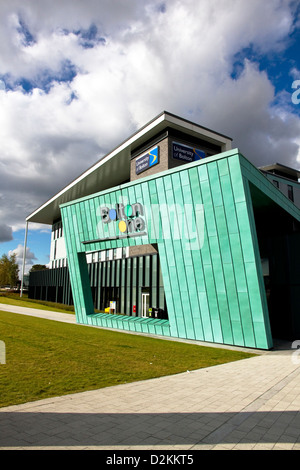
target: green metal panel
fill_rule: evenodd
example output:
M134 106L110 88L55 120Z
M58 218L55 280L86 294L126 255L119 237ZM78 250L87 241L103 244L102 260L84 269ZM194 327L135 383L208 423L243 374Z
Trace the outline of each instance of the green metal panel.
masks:
M299 211L275 190L273 185L238 152L234 150L145 178L61 206L61 210L77 321L142 332L266 349L270 348L272 344L266 299L263 282L249 183L257 185L293 216L299 218ZM98 250L157 242L161 272L169 320L158 320L119 316L95 315L91 310L89 294L84 292L87 287L83 253L89 249ZM119 238L97 241L101 222L99 208L104 205L112 208L121 200L126 200L131 204L138 202L143 204L145 211L146 234L124 239ZM141 267L130 260L125 274L124 263L120 268L121 286L125 286L125 275L134 277L134 291L130 291L132 284L127 284L126 303L120 306L130 315L130 294L138 304L141 293ZM115 230L114 223L109 223L103 232L111 237L120 234ZM202 204L204 209L203 223L199 225L197 218L201 213ZM152 274L157 281L157 272L154 265ZM163 292L159 297L159 306L163 304ZM140 263L150 263L147 255ZM145 277L145 285L149 285L149 278Z

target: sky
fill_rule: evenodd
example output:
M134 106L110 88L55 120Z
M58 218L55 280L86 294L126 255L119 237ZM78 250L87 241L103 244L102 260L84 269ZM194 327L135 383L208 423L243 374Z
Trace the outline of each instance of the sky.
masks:
M257 167L276 162L300 169L300 0L163 0L0 0L0 255L17 253L18 263L22 264L26 217L108 152L164 110L175 114L233 138L233 148L237 147ZM26 272L33 264L47 264L49 260L51 227L30 223L28 236Z

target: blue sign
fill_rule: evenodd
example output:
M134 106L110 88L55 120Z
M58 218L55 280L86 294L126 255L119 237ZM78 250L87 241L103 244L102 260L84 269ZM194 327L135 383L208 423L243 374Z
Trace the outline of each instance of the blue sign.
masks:
M159 163L159 147L157 146L148 153L136 159L136 174L139 174L153 166Z
M180 160L185 161L189 163L205 158L205 152L199 149L198 149L184 145L179 143L173 142L172 145L172 152L173 158Z

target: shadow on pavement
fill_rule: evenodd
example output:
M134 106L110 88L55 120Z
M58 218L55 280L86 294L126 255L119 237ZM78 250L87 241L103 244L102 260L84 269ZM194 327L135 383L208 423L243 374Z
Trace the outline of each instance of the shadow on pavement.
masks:
M139 446L166 446L185 445L231 443L267 443L274 442L281 443L300 442L300 411L284 411L282 412L198 413L160 413L156 414L92 413L42 413L20 412L5 412L1 413L0 442L0 447L61 446Z

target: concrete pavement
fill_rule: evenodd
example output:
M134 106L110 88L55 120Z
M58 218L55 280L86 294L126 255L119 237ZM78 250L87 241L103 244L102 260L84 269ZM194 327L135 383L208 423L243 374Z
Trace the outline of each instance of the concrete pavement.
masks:
M182 450L191 451L213 449L269 449L300 450L300 354L289 343L249 359L161 378L110 387L98 390L68 395L0 409L0 449L69 449L134 450ZM74 315L34 310L18 312L64 321L75 321ZM12 307L0 305L0 310ZM18 310L14 306L11 311Z

